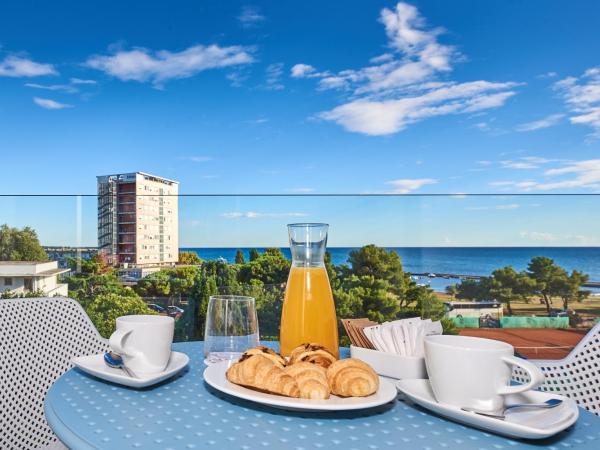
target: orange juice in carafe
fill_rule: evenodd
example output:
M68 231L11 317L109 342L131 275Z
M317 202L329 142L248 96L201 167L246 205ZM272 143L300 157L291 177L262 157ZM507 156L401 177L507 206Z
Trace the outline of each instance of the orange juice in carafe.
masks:
M339 352L338 347L337 321L332 293L324 262L328 226L324 224L288 224L292 257L292 265L287 284L282 312L280 334L281 354L287 357L296 346L305 343L316 343L324 346L337 357Z

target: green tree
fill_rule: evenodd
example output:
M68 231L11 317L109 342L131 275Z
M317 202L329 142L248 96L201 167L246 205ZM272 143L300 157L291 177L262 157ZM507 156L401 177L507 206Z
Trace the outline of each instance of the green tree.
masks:
M184 265L200 265L202 262L201 258L200 258L196 252L190 251L180 251L179 254L179 264Z
M581 287L590 280L588 275L575 270L565 278L561 277L557 280L559 284L556 288L559 295L563 302L563 309L567 310L570 301L583 301L592 293L588 290L582 290Z
M249 255L249 259L251 262L257 260L260 256L260 254L256 248L254 248L250 250Z
M68 258L67 262L69 266L74 273L87 274L96 275L106 273L112 270L108 265L104 257L100 253L96 253L88 259L82 258Z
M180 302L182 298L190 293L195 284L197 277L200 272L199 266L186 266L184 267L177 267L169 271L172 300L173 300L173 296L178 296Z
M169 272L164 270L161 270L145 277L138 281L135 290L138 294L144 297L166 297L170 295L172 291L171 280L171 276Z
M456 284L453 284L446 286L445 290L446 294L447 294L453 297L456 297L458 293L458 288Z
M155 312L149 309L143 301L138 296L124 296L112 293L98 295L93 299L84 305L84 309L102 336L107 338L115 331L115 322L117 317L125 315L150 314L155 314Z
M39 241L36 231L28 226L21 229L10 227L6 224L0 225L0 261L47 261L48 257L45 251Z
M207 309L210 296L218 294L218 290L216 280L214 275L207 274L203 266L202 270L197 273L193 288L188 299L188 305L182 317L178 322L176 326L176 336L178 340L204 340L204 335Z
M235 263L238 264L245 264L245 257L243 251L240 249L239 248L236 252L235 259Z
M104 294L115 294L130 297L139 297L131 288L120 284L114 272L111 271L103 274L79 274L73 275L67 278L67 282L70 296L76 299L85 306L88 301L92 301L96 296Z
M338 278L338 276L335 265L332 263L331 256L330 252L326 252L324 258L325 266L328 276L332 290L334 290L339 287L340 281Z
M4 299L27 298L33 298L46 297L47 295L43 290L29 291L22 292L20 293L9 290L0 293L0 299Z
M530 278L526 273L518 273L510 265L493 271L491 276L485 284L488 289L489 297L494 299L506 305L509 315L513 314L511 303L513 301L527 301L529 296L534 292L535 286L535 281Z
M348 308L352 313L351 317L367 317L371 320L379 322L383 322L396 319L400 309L400 302L397 296L391 292L391 286L389 282L382 279L378 279L371 275L363 275L361 276L353 275L342 283L342 289L350 296L341 300L346 304L339 304L337 308ZM337 303L341 303L339 299Z
M542 297L548 313L550 313L553 297L560 297L565 290L565 287L568 283L568 274L563 268L555 264L554 260L547 257L540 256L532 258L528 265L527 274L534 282L534 292Z
M400 308L406 308L417 299L420 291L415 289L417 285L403 269L401 259L396 252L372 245L367 245L351 252L349 256L350 270L351 274L358 276L371 276L376 280L383 280L389 283L389 292L396 295ZM343 267L341 271L346 271Z
M267 285L285 283L289 273L291 263L283 254L280 249L273 248L267 250L256 259L240 267L238 278L239 283L248 284L252 280L259 280Z
M469 279L462 280L459 284L456 285L456 298L475 301L488 300L490 299L489 295L489 279L486 277L479 280Z

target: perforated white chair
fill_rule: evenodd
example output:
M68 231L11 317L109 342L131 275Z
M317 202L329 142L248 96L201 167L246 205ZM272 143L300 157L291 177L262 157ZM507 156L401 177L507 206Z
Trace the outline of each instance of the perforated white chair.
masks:
M80 305L70 298L53 297L49 298L13 299L0 300L0 449L5 450L54 449L65 448L60 442L49 427L44 416L43 404L46 393L55 380L71 367L71 357L103 352L107 349L107 341L102 338Z
M528 360L541 369L545 376L545 382L539 389L543 391L559 394L572 398L578 405L595 414L600 416L600 322L589 331L567 357L561 360ZM521 383L526 382L530 379L523 370L515 368L512 375L513 380Z

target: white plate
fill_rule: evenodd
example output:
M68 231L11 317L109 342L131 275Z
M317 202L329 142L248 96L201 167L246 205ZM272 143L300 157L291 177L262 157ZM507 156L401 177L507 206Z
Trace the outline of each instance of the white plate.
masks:
M380 383L379 390L374 394L367 397L357 397L345 398L333 396L326 400L314 400L294 398L264 393L233 384L226 379L226 371L231 363L226 360L209 366L204 371L204 379L207 384L220 391L235 397L278 408L296 411L335 411L365 409L382 405L394 400L397 395L396 389L391 382L380 377Z
M414 379L412 380L401 380L396 383L397 388L415 403L440 415L455 421L490 432L514 438L539 439L546 438L556 434L574 424L578 418L579 412L576 403L571 399L558 395L536 391L530 391L506 396L506 404L525 403L540 403L552 398L557 398L564 400L562 404L554 408L546 409L522 409L507 412L504 420L487 417L479 414L464 411L457 407L438 403L435 398L428 380Z
M100 354L73 358L72 363L77 367L87 373L110 382L116 383L135 388L143 388L160 382L171 377L186 367L189 362L189 357L183 353L173 351L166 369L158 374L141 376L138 378L130 378L125 372L120 369L108 367L104 360L104 354Z

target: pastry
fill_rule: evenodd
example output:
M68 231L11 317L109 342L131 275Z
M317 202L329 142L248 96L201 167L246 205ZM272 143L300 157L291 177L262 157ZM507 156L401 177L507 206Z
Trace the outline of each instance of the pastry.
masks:
M379 386L379 377L369 365L360 360L352 358L335 361L327 370L327 377L330 389L333 394L343 397L362 397L370 395L376 392Z
M286 365L286 361L283 357L273 350L265 346L258 346L247 350L247 351L242 354L240 361L241 361L253 355L260 354L266 357L272 361L278 366L282 368Z
M306 343L299 346L292 351L290 357L288 364L291 365L300 362L309 362L327 368L334 362L337 360L335 356L329 352L326 348L318 344L310 343Z
M264 392L298 398L300 394L297 382L280 367L267 357L261 354L256 354L242 358L228 369L226 373L226 377L230 382L247 387L264 391Z
M327 378L327 370L319 365L307 362L300 362L288 366L284 369L286 374L291 375L298 384L300 394L300 398L311 399L327 399L330 395L330 390Z

